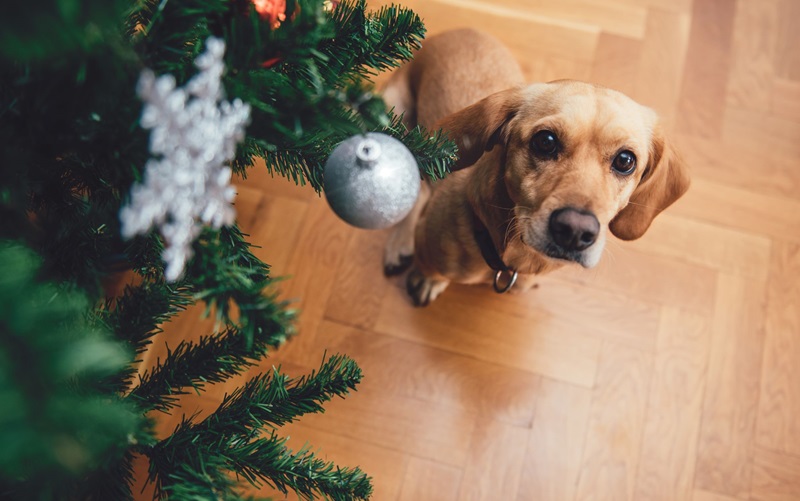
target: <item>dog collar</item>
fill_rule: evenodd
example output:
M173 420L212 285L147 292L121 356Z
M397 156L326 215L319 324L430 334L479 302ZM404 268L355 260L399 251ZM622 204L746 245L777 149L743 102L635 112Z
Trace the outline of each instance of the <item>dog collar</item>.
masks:
M494 291L501 294L510 290L516 282L518 276L518 272L504 263L495 246L490 233L482 221L478 218L477 214L473 210L473 231L476 242L487 265L496 272L494 278L493 285ZM508 277L503 281L504 276Z

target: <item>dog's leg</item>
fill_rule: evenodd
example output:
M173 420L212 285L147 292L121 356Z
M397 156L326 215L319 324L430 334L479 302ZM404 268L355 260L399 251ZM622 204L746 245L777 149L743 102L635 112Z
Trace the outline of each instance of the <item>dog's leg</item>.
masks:
M420 189L420 193L416 202L410 213L399 223L393 227L387 240L384 256L384 271L387 276L397 275L405 271L413 262L415 228L420 217L430 196L430 187L427 182L423 182Z
M417 125L416 112L416 100L411 86L410 75L410 63L401 67L394 72L386 83L385 87L381 89L381 96L388 108L393 110L394 115L403 115L403 122L407 128L412 129Z
M429 197L430 189L426 182L422 182L420 194L415 205L409 214L392 229L386 244L384 255L384 273L388 276L398 275L406 270L412 264L414 252L414 234L416 225ZM411 86L409 71L410 65L405 65L393 73L382 92L382 97L389 108L393 108L395 114L403 114L403 122L409 129L416 126L416 112L415 99Z
M410 295L415 306L426 306L435 299L446 289L450 282L448 280L431 278L424 275L415 267L409 273L406 279L406 285L408 294Z

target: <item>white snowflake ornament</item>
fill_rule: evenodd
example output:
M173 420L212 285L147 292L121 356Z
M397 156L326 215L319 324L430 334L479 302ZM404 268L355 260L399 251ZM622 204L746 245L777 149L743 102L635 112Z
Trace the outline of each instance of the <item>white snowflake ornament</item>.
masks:
M250 107L239 99L230 102L224 101L221 80L224 70L223 58L225 47L224 41L212 37L206 41L206 51L194 61L200 71L183 88L177 88L173 75L156 76L149 70L142 71L136 92L145 103L140 123L143 128L151 130L149 151L154 156L146 163L143 183L132 186L129 204L121 209L122 236L127 238L146 233L157 226L165 244L163 258L166 263L165 276L171 282L182 276L186 263L192 256L192 243L205 225L217 228L234 223L235 213L232 203L236 192L230 184L232 171L226 164L234 158L237 143L244 139L244 127L249 123Z

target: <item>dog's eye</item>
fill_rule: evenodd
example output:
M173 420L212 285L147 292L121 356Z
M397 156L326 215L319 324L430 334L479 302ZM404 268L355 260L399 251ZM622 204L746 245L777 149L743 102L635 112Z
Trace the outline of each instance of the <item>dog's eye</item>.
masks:
M629 175L633 173L636 167L636 156L631 151L625 150L616 155L612 163L612 169L619 174L624 175Z
M531 141L531 147L533 151L537 156L550 159L557 157L557 156L561 149L561 145L555 133L549 130L541 130L534 135Z

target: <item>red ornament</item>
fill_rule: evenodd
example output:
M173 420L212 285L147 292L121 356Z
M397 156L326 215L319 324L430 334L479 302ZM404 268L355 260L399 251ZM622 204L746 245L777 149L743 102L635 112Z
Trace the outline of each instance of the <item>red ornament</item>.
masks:
M276 28L280 26L281 22L286 19L286 0L252 0L256 10L261 18L269 23L272 28Z
M264 68L270 68L282 60L280 56L275 56L277 57L270 58L261 63L261 67Z

